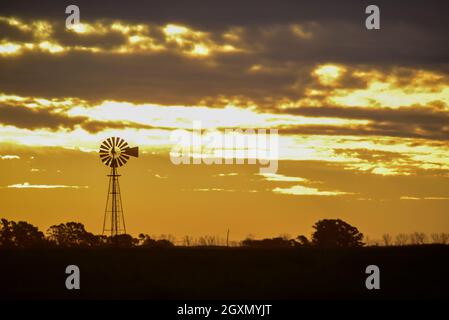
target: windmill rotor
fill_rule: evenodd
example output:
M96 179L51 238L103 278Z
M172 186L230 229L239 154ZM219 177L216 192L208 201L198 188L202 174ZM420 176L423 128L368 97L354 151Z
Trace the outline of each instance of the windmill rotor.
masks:
M129 147L128 143L124 139L117 137L110 137L102 142L99 153L101 161L107 166L115 168L119 166L126 164L130 157L138 157L138 147Z

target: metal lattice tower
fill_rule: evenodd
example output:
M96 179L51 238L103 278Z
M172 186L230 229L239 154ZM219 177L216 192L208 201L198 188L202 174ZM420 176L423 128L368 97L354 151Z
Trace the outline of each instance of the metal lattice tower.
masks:
M109 175L109 184L105 211L103 225L103 235L108 234L114 236L126 233L126 229L123 211L119 181L120 175L118 173L117 167L122 166L127 162L130 157L138 157L138 147L130 148L125 140L117 137L112 137L103 141L100 147L100 158L103 163L111 168L111 171Z

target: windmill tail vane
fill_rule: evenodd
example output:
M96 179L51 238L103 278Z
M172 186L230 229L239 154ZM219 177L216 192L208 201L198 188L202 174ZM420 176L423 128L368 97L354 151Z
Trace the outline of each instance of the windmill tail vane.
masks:
M138 147L130 147L126 141L118 137L110 137L101 144L99 152L101 161L107 166L111 168L109 176L109 184L105 211L103 225L103 235L108 234L111 236L115 236L126 233L126 229L123 211L119 181L120 174L119 176L117 168L126 164L130 157L138 157L139 150Z

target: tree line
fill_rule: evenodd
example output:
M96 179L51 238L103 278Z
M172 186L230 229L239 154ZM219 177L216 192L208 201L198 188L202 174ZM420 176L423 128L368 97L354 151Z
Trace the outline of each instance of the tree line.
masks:
M52 247L67 248L102 248L113 247L128 248L137 247L168 248L176 246L174 237L167 237L167 239L158 239L142 233L136 238L128 234L124 234L116 236L95 235L87 231L82 223L74 222L69 222L51 226L45 234L35 226L25 221L10 221L6 219L0 219L0 248L48 248ZM384 234L381 241L374 242L368 239L355 227L339 219L324 219L316 222L313 226L314 230L310 238L300 235L293 239L287 236L262 239L253 239L249 237L233 245L256 248L320 247L361 247L367 245L393 245L422 244L427 243L428 238L425 234L416 232L408 235L404 234L397 235L395 240L388 234ZM211 236L207 236L196 239L186 236L179 246L219 246L218 238ZM443 233L436 233L431 235L432 243L449 244L449 234Z
M0 224L0 248L42 248L46 247L77 248L95 248L116 247L129 248L138 246L147 247L171 247L175 245L167 239L156 240L144 234L140 234L137 239L128 234L124 234L115 236L96 235L87 231L82 223L74 222L69 222L51 226L45 234L32 224L22 221L16 222L5 219L1 219Z

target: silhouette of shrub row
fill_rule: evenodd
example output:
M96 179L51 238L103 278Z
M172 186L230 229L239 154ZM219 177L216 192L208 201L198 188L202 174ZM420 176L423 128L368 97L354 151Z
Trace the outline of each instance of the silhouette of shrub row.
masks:
M45 234L33 225L23 221L17 222L0 219L0 248L52 248L104 248L111 247L130 248L134 247L151 248L167 248L174 247L174 237L167 239L155 239L146 234L139 234L137 239L128 234L124 234L112 237L101 235L96 235L87 231L82 223L74 222L69 222L51 226ZM304 234L290 240L287 236L257 240L248 238L237 244L244 247L257 248L283 248L306 247L339 248L361 247L365 245L363 234L355 227L339 219L324 219L315 223L313 227L314 231L309 239ZM416 232L409 235L399 234L394 244L398 246L411 245L421 245L426 243L427 235ZM184 241L182 246L218 246L217 240L213 237L202 237L200 241L195 242L187 236L190 241ZM432 243L448 244L449 234L431 234ZM392 237L384 233L383 238L385 247L393 244ZM374 243L365 238L368 245L378 245L379 241Z
M256 240L250 239L246 239L242 241L242 246L254 247L275 248L304 246L327 247L360 247L364 245L362 241L363 235L357 228L339 219L324 219L315 223L313 227L315 229L310 240L302 234L295 239L291 239L280 237L269 239Z
M147 235L140 234L138 239L134 238L128 234L124 234L112 237L101 235L95 235L87 231L82 223L72 222L63 223L51 226L47 231L46 236L34 226L26 222L22 221L16 222L5 219L1 219L0 224L0 247L5 248L37 248L50 247L73 248L99 248L114 247L129 248L138 246L145 247L171 247L175 245L167 240L156 240L152 239Z

